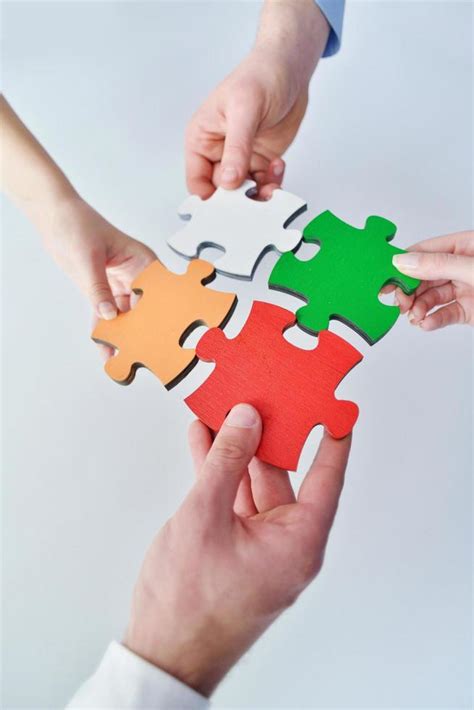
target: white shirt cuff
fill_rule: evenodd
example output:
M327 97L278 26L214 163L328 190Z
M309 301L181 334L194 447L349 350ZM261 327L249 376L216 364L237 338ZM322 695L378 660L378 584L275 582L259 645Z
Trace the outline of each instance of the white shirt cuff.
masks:
M209 706L209 700L167 673L144 660L114 640L109 646L96 672L80 688L67 706L67 710L101 710L105 709L122 710L206 710Z

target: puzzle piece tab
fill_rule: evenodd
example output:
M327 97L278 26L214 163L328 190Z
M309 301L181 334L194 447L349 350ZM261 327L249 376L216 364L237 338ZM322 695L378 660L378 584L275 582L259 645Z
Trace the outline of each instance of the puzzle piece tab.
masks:
M339 219L329 211L325 211L309 223L303 233L303 241L322 245L319 252L311 259L306 261L299 260L294 254L283 254L276 263L269 280L270 287L288 292L305 299L308 303L296 312L297 321L304 329L314 333L327 329L331 318L337 318L355 329L372 345L388 332L398 318L399 307L382 304L378 298L379 291L387 284L395 284L408 294L413 293L420 282L399 272L392 263L392 257L404 251L389 244L396 232L396 225L382 217L372 216L367 219L364 229L357 229Z
M199 255L200 249L211 245L225 250L225 254L217 259L215 265L217 271L231 276L250 279L260 259L267 250L274 249L284 252L294 249L301 240L301 232L295 229L290 230L283 228L307 207L305 202L298 197L280 189L275 190L269 201L258 201L250 199L247 195L257 184L247 179L237 190L227 190L220 188L208 199L203 201L196 195L188 197L180 208L179 213L184 219L190 219L189 224L172 236L168 241L169 246L179 253L189 258Z
M208 426L215 431L219 430L229 410L238 403L251 403L259 412L263 421L263 433L257 456L264 461L285 469L296 470L302 447L312 428L318 424L323 424L334 438L342 438L351 431L358 417L358 406L351 401L336 400L334 392L341 380L362 359L362 355L346 341L329 331L321 331L315 350L304 350L289 343L283 336L283 332L295 322L295 316L288 310L263 302L255 301L247 321L238 336L228 340L221 330L215 328L206 332L199 341L195 352L201 360L216 362L216 366L207 380L185 400L193 412Z
M220 326L224 324L230 316L236 302L235 294L220 292L204 286L215 278L215 269L211 264L202 260L196 260L190 263L185 274L176 274L168 270L159 260L153 262L133 281L132 288L134 292L143 294L134 308L127 312L121 313L112 320L100 320L92 333L92 338L97 342L105 343L117 349L117 353L106 362L105 369L111 378L122 384L132 383L137 368L143 366L153 372L168 389L188 373L197 360L194 349L180 347L182 342L196 325Z

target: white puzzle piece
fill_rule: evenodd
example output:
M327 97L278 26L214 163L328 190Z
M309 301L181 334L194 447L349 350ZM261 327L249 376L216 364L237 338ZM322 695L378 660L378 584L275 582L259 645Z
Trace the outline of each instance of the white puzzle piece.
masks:
M284 228L306 208L306 203L300 198L281 189L275 189L269 201L255 201L246 195L256 187L255 181L247 180L237 190L227 190L220 188L206 201L195 195L189 196L180 207L179 214L184 219L189 220L188 224L168 239L169 246L177 252L189 258L197 256L202 248L212 246L224 249L225 254L217 259L215 265L217 272L231 276L250 279L260 259L267 250L274 249L283 252L294 250L301 240L301 230Z

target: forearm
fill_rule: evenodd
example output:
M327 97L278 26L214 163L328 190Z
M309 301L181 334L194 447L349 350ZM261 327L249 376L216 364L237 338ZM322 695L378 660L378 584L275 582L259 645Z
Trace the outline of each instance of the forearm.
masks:
M285 60L295 76L303 82L308 83L325 48L330 30L328 22L314 0L265 0L261 15L259 27L255 44L255 48L276 53Z
M0 138L2 149L1 174L1 188L38 227L47 218L47 214L53 211L55 204L62 199L75 195L74 189L64 174L15 113L4 97L0 95Z

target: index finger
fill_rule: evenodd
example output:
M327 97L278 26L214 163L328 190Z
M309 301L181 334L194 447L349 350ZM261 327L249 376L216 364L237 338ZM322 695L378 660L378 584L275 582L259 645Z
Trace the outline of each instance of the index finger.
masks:
M186 150L186 180L188 191L192 194L197 195L203 199L209 198L215 192L215 187L212 180L213 174L213 163L202 155L191 149Z
M469 232L465 231L432 238L421 241L408 247L407 251L412 252L426 252L455 253L456 247L459 246L459 242L463 242L468 240L470 236Z
M211 432L206 425L199 420L194 420L191 424L188 431L188 441L191 455L196 475L199 476L206 457L212 445L213 438Z
M298 502L313 507L315 511L315 520L329 532L336 513L339 499L344 483L344 477L350 451L352 436L350 435L342 439L337 440L325 433L313 462L300 488L298 496Z

